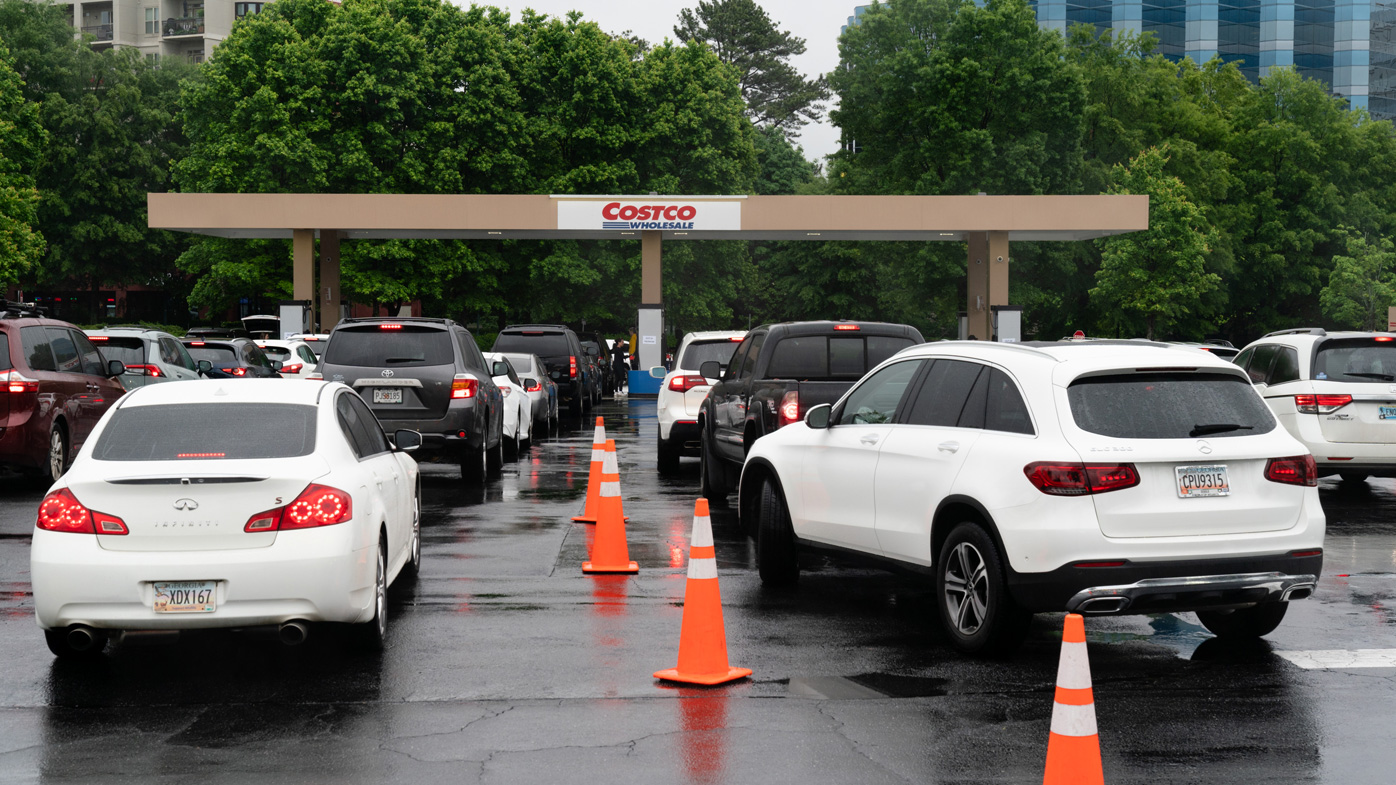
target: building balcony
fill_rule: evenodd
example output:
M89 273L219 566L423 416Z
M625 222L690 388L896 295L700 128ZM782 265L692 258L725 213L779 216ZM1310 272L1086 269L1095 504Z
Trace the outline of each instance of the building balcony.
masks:
M165 20L162 26L163 37L168 38L203 35L205 31L205 23L202 17L188 17L184 18L170 18Z
M85 25L81 28L83 34L90 35L94 37L96 43L111 42L114 36L114 24L107 24Z

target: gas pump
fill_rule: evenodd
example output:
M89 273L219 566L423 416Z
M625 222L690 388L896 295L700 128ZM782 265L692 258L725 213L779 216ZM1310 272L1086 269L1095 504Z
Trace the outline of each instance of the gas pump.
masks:
M310 333L314 332L311 322L311 302L307 300L285 300L278 302L280 322L280 336L282 340L289 339L291 335Z

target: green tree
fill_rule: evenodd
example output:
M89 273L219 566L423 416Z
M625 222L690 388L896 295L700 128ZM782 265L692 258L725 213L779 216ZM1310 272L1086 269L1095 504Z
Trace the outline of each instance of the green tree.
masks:
M1326 286L1321 290L1320 300L1323 313L1340 327L1366 331L1386 329L1388 308L1396 304L1396 246L1388 237L1372 242L1350 227L1343 227L1347 254L1334 257L1334 265Z
M1101 306L1117 310L1121 320L1142 320L1146 337L1153 340L1185 317L1199 318L1204 295L1221 285L1221 277L1206 270L1205 256L1215 233L1206 223L1201 211L1189 199L1182 181L1163 172L1167 159L1165 149L1151 148L1129 162L1116 168L1112 193L1149 195L1149 230L1104 239L1103 259L1091 297L1101 299Z
M682 10L673 34L682 42L698 41L707 44L722 61L735 69L748 116L759 128L776 128L788 134L810 122L818 122L824 115L823 101L830 96L824 77L807 79L789 63L790 58L806 52L805 41L780 28L754 0L700 0L696 8Z
M8 50L0 41L0 282L12 284L37 262L44 248L44 238L35 228L39 196L32 178L28 174L39 158L47 137L38 120L38 107L24 100L21 80L12 68Z

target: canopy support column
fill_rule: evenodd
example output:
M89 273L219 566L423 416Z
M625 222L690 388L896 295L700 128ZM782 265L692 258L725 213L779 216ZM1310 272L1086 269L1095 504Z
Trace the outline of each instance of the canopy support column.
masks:
M996 336L993 320L993 306L1008 305L1009 253L1009 236L1007 232L971 232L966 234L968 252L967 261L967 294L968 334L979 340L992 340Z
M294 229L293 234L293 299L310 302L310 323L314 324L314 307L315 295L314 278L315 256L315 231L310 229Z
M629 381L629 391L631 395L657 395L660 380L653 379L648 372L650 368L663 365L663 345L664 323L662 300L662 234L658 231L641 231L642 272L641 291L641 302L637 317L637 333L639 345L636 349L636 358L639 368L631 373Z
M341 270L339 233L333 230L321 230L320 253L320 323L319 332L326 333L330 332L340 319L342 295L340 284Z

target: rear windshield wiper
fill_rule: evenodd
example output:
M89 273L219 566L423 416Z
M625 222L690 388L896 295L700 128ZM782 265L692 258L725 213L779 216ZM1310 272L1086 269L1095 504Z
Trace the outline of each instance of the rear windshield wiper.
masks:
M1385 381L1396 381L1396 377L1391 374L1356 372L1344 372L1343 375L1346 376L1377 379Z
M1189 437L1198 437L1211 434L1226 432L1237 430L1252 430L1253 426L1230 423L1218 423L1214 424L1205 424L1195 425L1189 433Z

